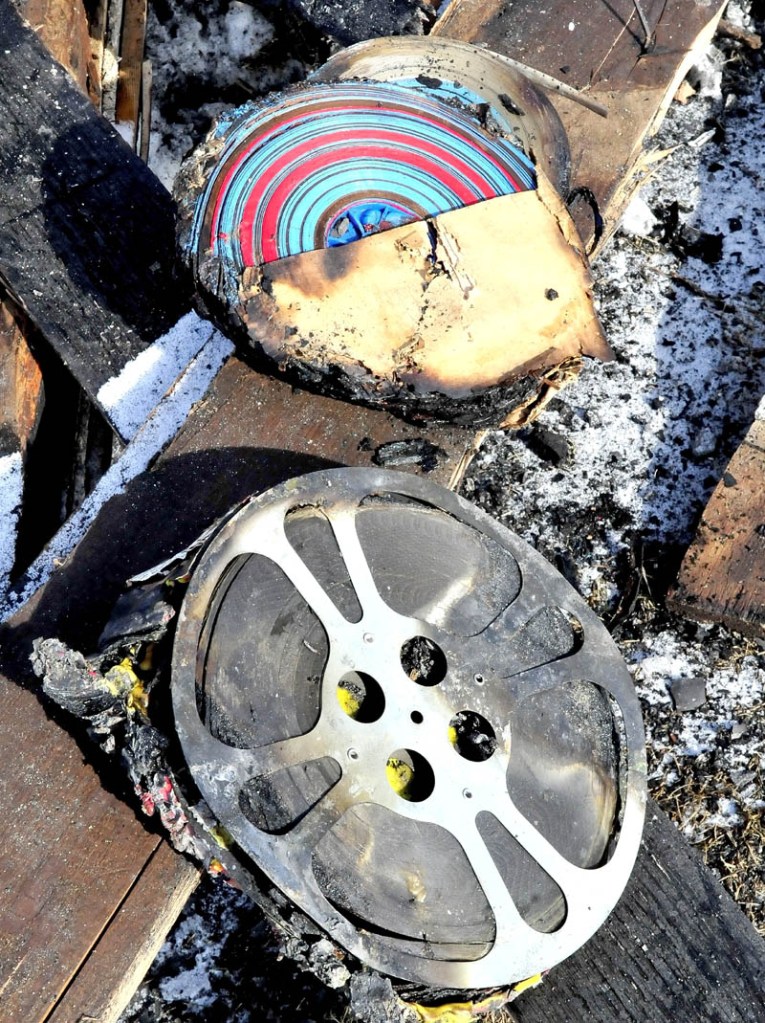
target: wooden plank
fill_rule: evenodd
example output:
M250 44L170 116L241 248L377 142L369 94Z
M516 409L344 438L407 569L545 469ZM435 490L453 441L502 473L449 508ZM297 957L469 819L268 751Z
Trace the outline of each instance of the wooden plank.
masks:
M624 895L609 920L588 944L552 971L541 986L522 995L512 1006L519 1023L677 1023L709 1021L716 1023L754 1023L765 1019L765 943L723 888L717 876L707 869L667 817L650 800L644 838L636 867Z
M101 386L175 322L188 305L188 295L174 278L175 242L173 202L164 188L93 108L29 28L22 23L9 0L0 0L0 105L5 113L0 137L0 163L4 184L0 199L0 279L95 402Z
M295 475L339 465L367 467L378 464L401 471L415 471L442 485L449 485L460 473L466 452L472 449L473 433L447 424L428 424L427 430L386 413L297 390L284 382L253 371L235 357L222 368L204 401L196 408L161 459L163 467L187 459L206 457L211 466L196 479L206 493L202 502L217 515L249 493L260 492ZM216 465L209 453L218 449L220 461ZM232 491L237 476L243 477Z
M149 158L151 134L153 68L150 60L144 60L142 64L141 79L141 122L138 152L143 162L148 163Z
M676 585L668 597L668 604L674 611L697 620L720 622L744 634L762 637L765 631L765 488L765 409L752 425L744 440L730 461L704 512L695 538L683 560Z
M95 769L85 761L76 741L45 713L35 694L0 676L0 696L4 709L0 726L0 810L6 823L0 835L0 1001L2 1021L42 1021L56 1004L103 931L123 903L161 841L141 826L132 810L104 787Z
M21 0L20 9L24 17L34 29L54 59L64 66L83 93L87 93L90 55L90 40L88 30L88 20L82 0Z
M35 434L42 410L43 398L43 383L41 369L31 350L11 305L0 297L0 455L17 452L23 457Z
M644 144L656 130L693 59L693 55L711 39L725 4L717 0L640 0L640 7L653 34L648 46L633 0L550 0L542 5L535 0L493 1L452 0L431 33L485 46L565 82L609 108L607 120L551 91L549 95L567 131L572 153L572 189L586 187L594 194L605 222L602 244L615 228L621 213L645 176ZM593 237L592 217L579 205L574 217L585 241Z
M172 924L178 916L199 881L199 870L187 860L176 854L166 842L162 842L147 863L142 873L53 1011L45 1023L115 1023L128 1004L163 943ZM165 909L157 911L164 903Z
M116 97L116 121L133 125L133 150L137 149L139 122L141 115L142 77L145 40L147 8L147 0L125 0L120 50L119 72Z
M31 350L22 327L22 319L0 289L0 476L3 493L3 513L0 517L0 589L7 588L21 549L20 534L24 518L29 448L33 446L44 411L45 397L41 367ZM41 509L35 506L33 512L39 523Z

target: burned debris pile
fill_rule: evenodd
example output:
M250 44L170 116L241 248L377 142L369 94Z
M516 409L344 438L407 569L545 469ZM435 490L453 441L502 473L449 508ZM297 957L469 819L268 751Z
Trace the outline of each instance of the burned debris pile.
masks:
M625 325L644 299L598 301L590 260L619 260L618 222L655 249L668 282L730 321L730 301L670 260L701 261L717 274L747 217L735 212L724 226L693 223L682 198L649 206L631 200L661 158L650 143L672 100L705 88L703 69L677 90L718 26L724 3L666 4L656 18L633 0L581 12L577 5L495 4L248 4L217 0L201 18L186 5L153 4L150 16L169 53L184 16L200 27L197 68L216 50L210 24L230 41L209 104L200 78L185 126L194 138L170 200L150 168L170 179L182 142L163 138L163 70L145 49L146 9L131 2L87 12L73 3L68 24L52 32L44 0L17 2L90 97L80 94L7 0L0 0L0 22L11 45L0 57L10 116L2 157L15 184L0 223L8 425L2 434L10 490L25 487L3 632L5 674L40 693L43 706L81 738L84 724L109 778L126 775L134 802L185 856L251 897L262 913L262 946L329 988L320 1011L424 1023L488 1015L515 1001L523 1021L566 1019L567 993L604 1008L587 964L602 958L630 1013L637 976L660 1005L671 978L609 948L650 944L687 979L683 1008L698 1015L702 995L734 1021L738 1004L719 1002L726 962L698 973L725 929L747 967L735 996L751 1008L762 967L759 940L729 902L708 920L699 910L679 933L666 914L668 889L694 907L708 906L713 884L652 805L640 852L647 761L633 680L598 614L618 639L644 702L665 663L667 708L649 714L651 782L663 805L675 810L663 727L671 716L702 714L717 691L706 668L671 660L670 609L747 632L735 677L761 686L760 505L750 483L757 476L760 415L721 480L678 577L668 543L639 533L636 480L614 493L620 455L596 452L598 416L623 424L625 440L665 412L661 395L647 412L627 389L602 401L603 382L627 379ZM123 917L120 899L141 903L149 940L121 971L136 980L176 913L154 878L157 851L144 853L129 888L92 917L39 989L23 985L31 950L20 943L6 983L18 1018L95 1016L95 984L117 1017L133 979L114 992L98 968ZM756 816L756 749L714 818L724 828ZM723 31L730 57L755 61L757 37L735 3ZM700 465L718 451L712 422L677 457ZM657 452L644 515L669 474ZM482 505L548 555L553 564L474 506ZM756 882L735 889L758 920ZM723 115L694 141L699 148L724 131ZM747 331L757 288L731 326ZM708 629L687 624L688 650ZM50 808L65 821L70 794ZM733 862L719 841L715 863Z

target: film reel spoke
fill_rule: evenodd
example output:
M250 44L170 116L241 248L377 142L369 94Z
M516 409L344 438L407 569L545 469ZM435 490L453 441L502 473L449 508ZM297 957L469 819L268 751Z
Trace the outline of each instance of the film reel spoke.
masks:
M315 613L329 635L340 635L348 626L347 621L339 611L335 603L301 557L290 543L283 529L274 533L264 554L281 569L311 610Z
M348 808L354 804L355 800L348 777L344 771L338 782L326 792L319 799L290 829L282 840L286 850L291 855L297 854L306 864L310 862L311 854L321 840L338 821Z
M586 682L599 687L610 694L614 694L629 678L625 669L615 669L613 662L603 656L602 651L588 648L585 640L585 647L570 654L566 654L557 659L515 672L505 677L507 685L514 698L525 699L555 688L579 682Z
M301 736L289 738L266 745L248 750L249 756L250 777L270 775L276 771L298 766L311 760L317 756L317 748L321 748L321 739L318 726L311 731Z
M461 827L452 827L452 832L459 842L491 908L495 923L496 931L495 943L500 944L508 940L526 927L493 857L485 841L477 829L474 820L465 821Z
M330 520L335 537L353 586L365 616L383 617L390 625L395 613L382 599L365 553L360 542L356 526L356 509L345 508L335 511Z

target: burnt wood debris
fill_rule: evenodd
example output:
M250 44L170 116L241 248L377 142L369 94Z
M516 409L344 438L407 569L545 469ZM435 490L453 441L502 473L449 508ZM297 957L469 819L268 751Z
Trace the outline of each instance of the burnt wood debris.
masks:
M121 85L103 83L97 66L107 46L107 5L0 0L0 385L0 455L18 457L24 485L14 581L86 496L131 439L102 390L197 303L230 329L240 345L157 457L101 506L84 535L40 587L32 584L0 627L0 684L5 710L0 727L0 803L7 823L0 844L0 1020L58 1023L117 1020L198 881L199 866L172 849L156 819L162 811L184 848L182 809L171 800L139 820L135 785L163 768L166 720L144 724L141 680L123 665L126 646L162 643L178 599L151 579L125 597L125 582L190 546L211 523L251 495L318 468L384 465L455 486L488 426L522 427L577 370L582 355L609 356L590 298L588 259L595 259L651 165L643 144L655 130L697 50L712 38L725 4L716 1L618 0L603 5L574 0L434 4L412 0L341 4L291 0L291 15L345 46L378 36L431 34L436 39L479 44L560 80L608 108L608 119L555 91L546 92L565 131L571 155L569 189L524 201L546 207L535 233L557 234L562 263L584 296L585 332L526 353L518 365L505 365L468 400L473 381L460 379L451 400L444 380L459 369L458 359L435 364L436 386L418 401L378 401L372 392L382 376L373 371L366 382L337 370L354 338L326 351L357 287L384 288L360 258L348 272L350 247L305 253L261 267L258 279L237 282L237 306L222 308L216 284L197 296L176 252L176 208L169 194L98 110L133 123L133 146L147 154L151 75L143 60L143 5L127 3ZM643 845L628 888L608 922L587 944L512 1004L520 1022L707 1019L736 1023L765 1019L765 943L665 815L649 799ZM669 600L684 614L727 622L744 632L759 629L763 619L762 416L758 417L713 495ZM412 288L411 265L402 275L401 242L427 260L448 235L466 249L487 231L479 207L434 218L435 232L410 224L368 239L397 288ZM351 981L352 1003L363 1019L410 1019L387 978L357 969ZM291 954L325 979L337 958L294 913ZM307 310L304 337L287 332L296 291L308 298L317 280L335 282L335 298ZM501 293L490 253L471 264L489 296ZM523 231L514 198L498 200L508 235ZM554 306L565 285L544 285L539 307ZM268 910L291 917L279 892L265 891ZM572 53L567 25L574 15L586 27ZM133 775L125 776L116 754L130 745ZM186 841L185 849L209 866L215 855ZM34 645L47 696L30 665ZM110 690L88 688L112 671ZM382 332L375 345L396 347ZM276 330L262 333L263 314Z

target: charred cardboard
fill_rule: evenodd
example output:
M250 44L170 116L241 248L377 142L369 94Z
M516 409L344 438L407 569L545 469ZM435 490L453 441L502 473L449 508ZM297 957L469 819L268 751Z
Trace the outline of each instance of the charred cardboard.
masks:
M493 199L385 232L342 247L310 251L242 271L236 307L229 312L230 325L259 355L308 385L333 394L414 417L444 419L471 425L523 425L554 391L577 374L583 356L611 358L593 303L591 275L577 233L561 199L540 173L538 190ZM219 281L217 260L201 260L198 277L213 293Z

